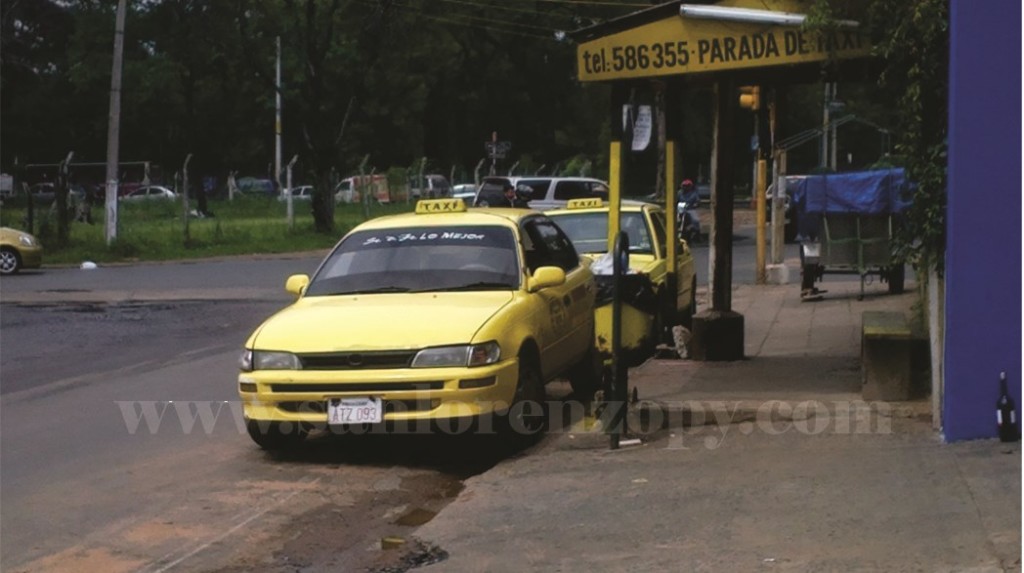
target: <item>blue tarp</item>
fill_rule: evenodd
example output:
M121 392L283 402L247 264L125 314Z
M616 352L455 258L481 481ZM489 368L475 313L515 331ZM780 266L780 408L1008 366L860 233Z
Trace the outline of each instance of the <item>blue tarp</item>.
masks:
M851 213L856 214L885 214L900 213L910 206L909 194L902 167L893 169L833 174L809 175L794 184L788 184L787 188L798 213L823 214Z

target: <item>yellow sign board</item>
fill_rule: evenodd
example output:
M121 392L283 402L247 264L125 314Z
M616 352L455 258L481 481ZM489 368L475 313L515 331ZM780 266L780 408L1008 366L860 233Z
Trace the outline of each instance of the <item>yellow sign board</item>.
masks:
M657 21L581 43L577 49L578 77L580 81L594 81L663 76L798 64L827 60L831 54L840 59L870 56L871 46L868 37L854 28L846 28L827 35L793 26L688 18L673 16Z
M603 206L603 201L599 198L580 198L578 199L572 199L567 202L566 209L572 209L599 208Z
M463 199L458 198L446 199L422 200L417 202L415 212L417 214L447 213L456 212L467 212L467 207Z

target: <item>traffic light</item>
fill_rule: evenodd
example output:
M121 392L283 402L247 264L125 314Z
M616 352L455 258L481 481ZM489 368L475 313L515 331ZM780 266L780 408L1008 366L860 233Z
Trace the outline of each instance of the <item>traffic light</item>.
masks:
M742 86L739 88L740 92L739 102L740 107L754 111L760 110L760 90L759 86Z

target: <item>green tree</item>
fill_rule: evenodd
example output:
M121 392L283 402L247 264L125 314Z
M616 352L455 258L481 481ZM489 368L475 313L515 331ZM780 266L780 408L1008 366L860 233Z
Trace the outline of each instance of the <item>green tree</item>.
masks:
M913 203L907 218L907 224L901 228L900 245L904 255L914 262L931 266L941 275L944 270L946 239L947 144L948 118L949 15L947 0L875 0L871 7L872 29L877 30L876 51L886 64L878 82L882 96L891 101L898 112L896 152L904 159L909 179L914 182Z

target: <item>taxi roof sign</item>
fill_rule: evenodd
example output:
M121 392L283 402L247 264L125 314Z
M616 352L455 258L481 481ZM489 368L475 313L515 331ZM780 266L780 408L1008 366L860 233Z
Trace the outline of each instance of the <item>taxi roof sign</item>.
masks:
M417 202L415 213L420 214L453 213L467 211L467 207L463 199L459 198L451 198L449 199L441 199L421 200Z
M567 202L566 209L599 208L605 206L601 198L580 198L578 199L572 199Z

